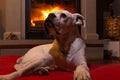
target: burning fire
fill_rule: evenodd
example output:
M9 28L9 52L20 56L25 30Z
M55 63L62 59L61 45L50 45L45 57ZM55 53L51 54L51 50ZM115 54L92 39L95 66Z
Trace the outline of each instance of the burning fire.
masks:
M54 9L42 10L41 11L42 15L43 13L43 20L45 20L49 14L50 13L57 10L61 10L63 8L57 7L52 8Z
M47 17L49 14L49 13L53 13L52 12L57 10L61 10L64 9L58 6L55 7L51 7L47 9L38 9L41 11L39 11L42 15L38 17L33 17L35 18L31 19L31 26L34 26L32 27L36 26L35 21L44 21Z
M35 22L34 24L33 20L31 20L31 25L34 26L35 26Z

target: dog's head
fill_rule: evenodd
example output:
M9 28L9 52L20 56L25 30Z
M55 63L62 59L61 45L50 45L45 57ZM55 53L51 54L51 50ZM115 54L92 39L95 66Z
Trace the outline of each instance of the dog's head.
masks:
M83 25L84 26L85 25L85 21L83 16L77 13L75 13L73 14L65 10L58 10L60 11L56 11L52 13L50 13L45 21L44 25L45 27L46 32L54 37L60 35L67 33L69 33L73 28L74 27L78 26L79 25Z

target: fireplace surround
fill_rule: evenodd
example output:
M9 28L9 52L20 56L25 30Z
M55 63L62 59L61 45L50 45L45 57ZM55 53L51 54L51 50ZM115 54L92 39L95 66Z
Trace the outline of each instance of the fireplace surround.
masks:
M25 21L26 25L25 32L26 37L24 38L29 39L52 39L52 36L47 35L44 29L44 25L43 25L46 15L48 15L48 13L53 11L56 10L60 10L65 9L73 13L75 12L80 13L81 7L81 2L80 4L81 0L24 0L26 1L25 4ZM78 29L80 31L81 31L79 26Z
M25 4L26 6L26 1L30 1L28 0L0 0L1 3L1 1L5 3L2 5L0 5L0 7L2 10L4 15L1 15L6 18L4 19L3 17L2 21L3 19L3 23L1 23L3 26L4 30L5 30L3 35L4 37L10 33L12 32L13 33L17 34L19 37L19 39L24 40L26 40L26 22L25 24L26 20L25 22L26 18L25 15L26 9L24 8L26 8ZM98 39L98 34L96 32L96 0L81 0L80 4L78 5L81 5L79 11L80 9L81 13L85 18L86 22L86 26L85 28L81 27L81 35L85 40L89 40L93 39L91 40L95 39L94 40Z

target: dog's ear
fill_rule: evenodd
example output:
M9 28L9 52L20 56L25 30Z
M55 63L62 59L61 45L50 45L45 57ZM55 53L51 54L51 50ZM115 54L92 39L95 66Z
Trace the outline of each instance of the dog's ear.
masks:
M76 25L82 25L84 28L86 25L85 20L83 16L82 15L78 13L74 13L73 15L75 22Z

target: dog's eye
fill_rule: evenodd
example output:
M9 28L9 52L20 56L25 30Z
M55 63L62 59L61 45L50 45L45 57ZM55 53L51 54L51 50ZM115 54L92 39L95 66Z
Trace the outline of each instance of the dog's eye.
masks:
M67 15L63 13L60 15L60 17L65 18L67 17Z

